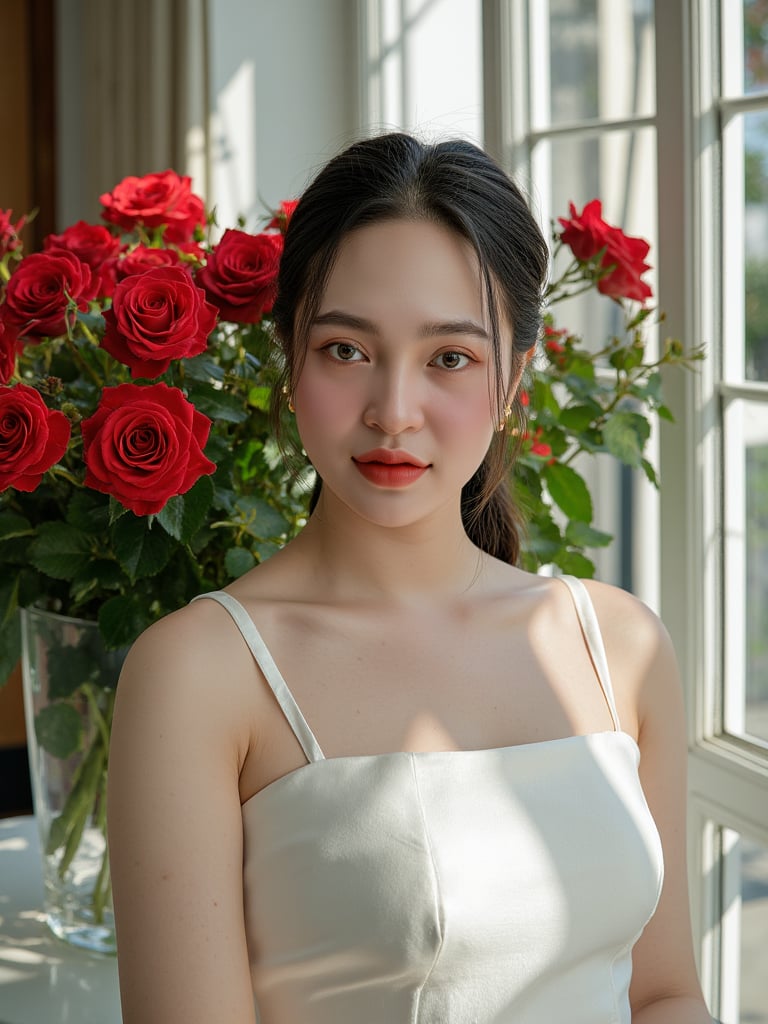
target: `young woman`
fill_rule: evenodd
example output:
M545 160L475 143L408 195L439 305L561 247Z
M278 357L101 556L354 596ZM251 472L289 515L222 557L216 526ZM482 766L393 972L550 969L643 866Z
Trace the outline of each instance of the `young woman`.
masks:
M110 842L125 1024L550 1024L703 1024L709 1020L696 980L688 919L685 861L685 743L680 688L669 640L657 618L630 595L605 585L535 576L515 568L519 539L504 479L507 433L525 361L536 341L547 248L517 189L487 156L465 141L427 146L399 133L358 143L330 162L303 196L288 228L274 313L285 363L285 394L319 485L305 530L279 553L232 584L157 623L134 644L119 685L110 759Z

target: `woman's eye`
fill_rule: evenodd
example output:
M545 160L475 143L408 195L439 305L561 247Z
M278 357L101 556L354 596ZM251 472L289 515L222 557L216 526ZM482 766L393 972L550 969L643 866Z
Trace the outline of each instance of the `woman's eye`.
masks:
M448 351L439 354L433 361L435 364L444 369L453 370L460 369L467 365L470 361L469 357L463 353L454 351Z
M326 347L326 351L335 359L339 361L352 362L358 361L364 357L359 349L353 344L345 342L334 342Z

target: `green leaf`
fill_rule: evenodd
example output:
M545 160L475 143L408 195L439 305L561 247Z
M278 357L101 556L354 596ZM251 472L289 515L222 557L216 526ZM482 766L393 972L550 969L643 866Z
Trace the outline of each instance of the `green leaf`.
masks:
M255 544L255 549L260 563L265 561L274 554L281 549L283 545L268 541L263 541Z
M659 485L659 481L658 476L654 467L648 460L643 458L641 461L642 468L651 484L658 489Z
M235 506L235 519L246 528L249 534L260 540L268 540L282 537L289 529L289 524L283 515L262 499L254 495L238 496Z
M78 311L76 317L76 322L81 323L91 332L98 337L102 337L105 332L105 321L101 313L91 313Z
M649 375L645 383L645 389L646 395L656 403L660 403L662 399L662 377L660 372L656 371Z
M584 381L595 381L595 369L594 364L590 355L572 351L568 368L569 372L566 376L566 382L569 378L574 377Z
M0 540L4 540L16 537L26 536L34 533L34 529L30 522L24 517L11 512L5 511L0 514Z
M569 466L559 463L555 463L542 467L549 493L552 499L569 518L578 520L584 523L590 523L593 516L592 500L586 484L580 475Z
M252 553L248 549L241 547L235 547L230 549L226 552L225 559L225 568L230 577L234 579L238 578L250 569L254 567L256 561Z
M69 524L86 533L96 534L106 529L109 524L110 514L109 500L105 496L92 491L78 490L74 494L67 508L66 519Z
M106 647L111 650L126 648L150 625L151 620L141 603L131 596L118 595L106 601L99 610L99 625Z
M590 399L595 394L605 393L607 389L602 386L600 382L595 380L593 376L569 374L565 377L563 382L574 397L582 401Z
M183 543L189 543L196 532L203 526L214 497L214 487L211 478L207 475L201 477L186 494L172 497L157 516L158 521L171 537Z
M657 413L660 418L673 423L675 422L675 418L671 410L664 404L660 404L657 408Z
M71 696L79 687L88 682L93 682L98 673L92 653L82 646L61 646L55 652L55 656L49 657L49 700L56 700Z
M145 520L131 513L119 519L113 526L114 549L121 566L132 581L147 576L157 575L167 564L173 552L175 541L162 529L151 529Z
M0 628L0 689L6 682L21 656L21 639L20 618L18 610L8 622L3 624Z
M19 575L18 572L9 574L11 578L0 586L0 629L12 620L15 615L18 608Z
M29 545L29 561L43 573L55 579L71 580L89 561L91 550L91 541L86 533L64 522L56 521L40 524L37 538Z
M75 708L63 701L44 706L35 717L35 731L38 742L43 749L57 758L67 758L77 751L81 745L82 731L81 718Z
M581 405L571 406L562 410L560 417L560 422L561 426L570 431L578 433L587 429L596 417L600 415L601 411L600 407L595 404L593 405Z
M609 357L609 361L612 366L618 370L623 371L630 371L639 365L642 361L644 352L642 346L633 343L614 350Z
M194 391L194 404L198 411L214 420L232 423L240 423L248 419L249 414L248 410L244 408L242 398L224 391L202 385Z
M97 558L89 561L87 565L74 576L70 590L73 599L79 603L91 592L101 589L108 590L116 589L127 584L126 576L120 565L115 559Z
M109 496L109 524L111 525L127 514L129 510L113 497Z
M583 548L604 547L609 545L613 539L612 535L595 528L586 523L575 520L571 520L568 524L565 533L566 540L572 547Z
M223 381L225 376L223 368L216 362L206 355L202 355L191 359L183 360L185 378L194 381L206 382L215 381Z
M593 578L595 569L594 563L588 558L579 552L569 551L564 551L556 558L556 564L561 568L564 573L576 576L580 578Z
M249 390L248 397L249 404L265 412L269 410L271 399L271 388L261 385L256 385Z
M525 543L525 547L534 554L543 565L552 562L557 554L563 548L563 539L558 526L551 517L549 510L546 506L542 506L539 512L529 521Z
M610 453L627 465L640 468L644 445L650 435L650 426L647 420L639 413L619 411L613 414L607 421L603 429L603 439Z
M560 407L553 393L551 382L547 376L538 371L535 376L533 390L531 394L531 408L535 411L537 415L546 411L552 414L552 418L557 419L560 414Z

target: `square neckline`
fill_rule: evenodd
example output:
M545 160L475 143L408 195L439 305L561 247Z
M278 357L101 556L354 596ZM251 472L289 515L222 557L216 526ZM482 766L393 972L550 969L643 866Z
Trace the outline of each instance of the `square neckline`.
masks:
M558 576L570 593L587 650L610 713L614 728L488 748L428 751L389 751L367 754L344 754L326 757L293 694L273 658L255 623L239 600L224 590L213 591L197 596L194 601L207 598L215 601L227 611L244 639L257 665L278 702L280 708L302 749L307 761L269 783L244 801L242 808L261 793L312 764L376 758L417 757L494 753L607 735L621 735L627 737L639 754L639 747L634 737L622 729L617 711L603 642L594 608L586 588L581 580L572 576Z

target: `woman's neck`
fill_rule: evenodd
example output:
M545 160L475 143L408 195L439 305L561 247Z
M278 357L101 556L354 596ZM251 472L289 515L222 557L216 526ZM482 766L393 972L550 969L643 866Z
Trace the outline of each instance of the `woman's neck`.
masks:
M322 499L303 531L289 547L303 561L312 578L323 588L325 599L368 603L381 601L406 605L462 596L478 580L487 558L469 539L462 525L459 510L444 510L425 520L404 527L385 527L362 519L340 503Z

